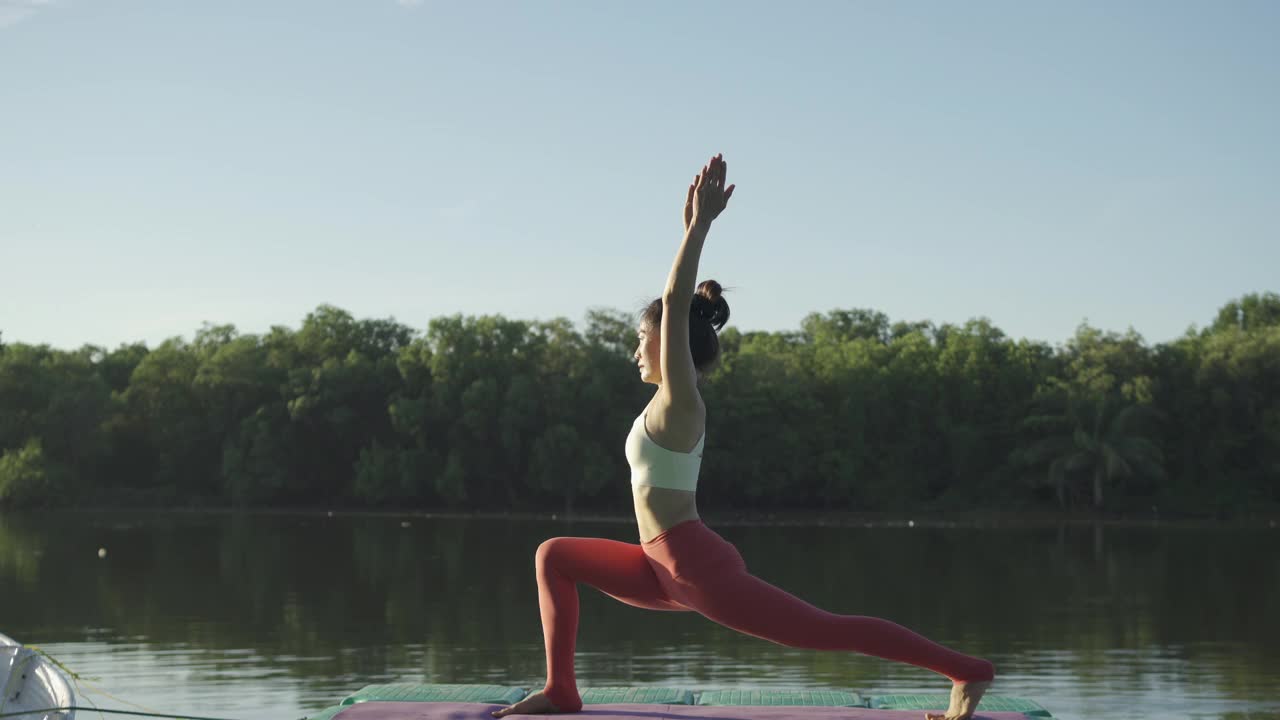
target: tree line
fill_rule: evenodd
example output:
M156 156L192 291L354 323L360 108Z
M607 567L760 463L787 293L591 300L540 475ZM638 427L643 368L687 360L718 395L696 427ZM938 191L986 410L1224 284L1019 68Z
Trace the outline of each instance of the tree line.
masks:
M462 315L434 318L423 332L389 319L357 319L340 308L321 304L296 330L278 325L265 334L242 334L232 325L205 324L190 341L175 337L152 349L141 343L65 350L0 340L0 507L58 506L353 507L494 511L631 511L630 488L622 440L654 388L640 383L634 362L636 316L610 309L590 309L581 330L565 318L541 321ZM807 315L796 332L742 332L731 326L721 334L723 356L701 388L711 411L700 488L706 507L856 511L1092 508L1107 511L1226 515L1280 507L1280 294L1248 294L1221 307L1211 325L1150 347L1134 332L1103 332L1084 323L1063 346L1009 338L984 317L958 325L898 321L866 308Z

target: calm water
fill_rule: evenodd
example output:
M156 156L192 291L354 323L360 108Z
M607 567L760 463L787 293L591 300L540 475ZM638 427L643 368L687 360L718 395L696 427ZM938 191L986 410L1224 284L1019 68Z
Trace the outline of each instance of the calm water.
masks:
M539 542L555 535L600 536L636 543L635 525L622 523L377 516L55 513L0 516L0 632L42 647L104 692L89 694L104 707L124 707L124 700L151 710L249 718L294 719L332 704L364 684L377 682L498 683L541 687L545 673L533 567ZM990 658L999 668L995 692L1036 698L1058 718L1280 718L1280 528L1060 526L1005 528L748 526L719 523L710 515L706 522L739 547L752 572L830 611L887 617L965 652ZM946 692L947 680L915 668L851 654L795 650L734 633L692 613L657 613L629 607L584 587L577 667L580 685L679 686L690 688L832 688L871 692Z

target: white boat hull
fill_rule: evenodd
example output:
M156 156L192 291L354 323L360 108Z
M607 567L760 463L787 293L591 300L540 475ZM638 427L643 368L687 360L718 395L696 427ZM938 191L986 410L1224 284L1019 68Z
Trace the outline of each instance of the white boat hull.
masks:
M75 709L49 712L37 712L47 708L72 708L74 704L74 694L69 683L56 666L38 653L23 646L0 633L0 715L31 711L5 720L74 720Z

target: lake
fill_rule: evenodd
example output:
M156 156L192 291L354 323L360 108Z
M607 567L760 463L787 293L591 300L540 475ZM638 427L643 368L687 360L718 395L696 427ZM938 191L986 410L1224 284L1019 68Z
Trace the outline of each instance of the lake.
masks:
M635 521L304 513L60 512L0 514L0 632L45 650L82 677L82 686L100 706L236 718L297 718L335 703L364 684L380 682L497 683L541 688L545 670L533 561L536 546L553 535L596 536L637 543ZM1160 523L1111 524L1072 522L939 524L937 517L906 522L739 524L705 513L706 523L739 548L751 572L831 612L886 617L957 650L993 660L999 673L993 693L1034 698L1062 720L1104 717L1280 719L1280 530L1265 521L1239 526ZM864 692L946 693L949 681L928 671L854 654L790 649L730 631L694 613L659 613L630 607L583 586L577 664L578 686L676 686L688 688L825 688Z

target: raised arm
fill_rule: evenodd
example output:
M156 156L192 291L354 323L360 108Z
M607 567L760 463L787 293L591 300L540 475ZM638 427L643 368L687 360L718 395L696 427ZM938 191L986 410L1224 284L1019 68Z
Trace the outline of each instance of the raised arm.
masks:
M702 169L688 189L685 208L685 236L677 253L664 291L661 336L662 391L668 403L677 407L694 407L697 403L696 374L689 343L689 321L701 251L712 221L723 211L734 190L734 185L724 186L727 167L721 155L717 155Z

